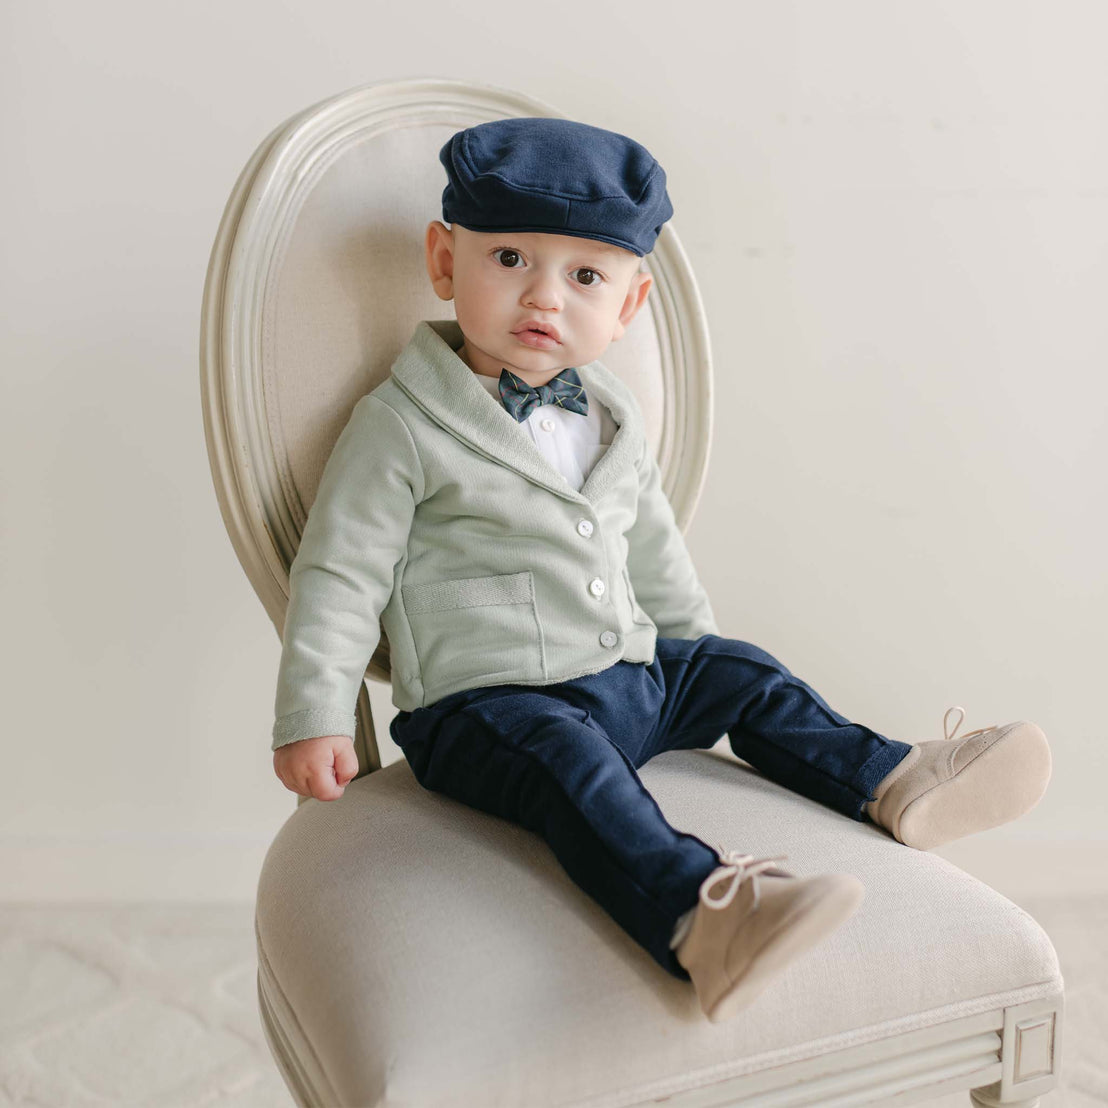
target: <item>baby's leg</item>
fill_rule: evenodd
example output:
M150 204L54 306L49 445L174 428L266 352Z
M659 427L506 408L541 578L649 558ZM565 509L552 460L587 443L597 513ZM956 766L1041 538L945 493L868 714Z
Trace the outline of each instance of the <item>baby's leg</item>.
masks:
M910 753L912 745L889 739L836 713L814 689L798 678L769 653L750 643L708 634L696 640L659 638L654 666L665 686L665 698L649 756L664 750L711 746L726 732L733 751L771 779L860 821L867 819L864 807L877 784Z
M422 785L533 830L547 842L568 874L671 974L687 981L690 977L669 946L678 918L695 902L701 882L719 865L718 853L697 837L673 829L641 782L629 757L601 728L590 711L535 687L499 686L453 694L413 713L400 712L389 729Z

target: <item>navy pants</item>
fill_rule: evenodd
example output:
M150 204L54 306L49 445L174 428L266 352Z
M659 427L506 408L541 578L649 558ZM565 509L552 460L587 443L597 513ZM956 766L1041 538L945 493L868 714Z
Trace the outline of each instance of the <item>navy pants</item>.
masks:
M734 753L771 779L861 822L873 789L912 748L845 719L771 655L750 643L706 634L695 640L659 637L652 663L617 662L603 671L552 685L496 685L461 691L393 719L389 730L421 785L528 828L545 839L567 873L673 976L690 979L668 946L678 917L696 904L700 882L718 865L717 851L695 836L671 827L635 771L660 751L711 747L726 733Z

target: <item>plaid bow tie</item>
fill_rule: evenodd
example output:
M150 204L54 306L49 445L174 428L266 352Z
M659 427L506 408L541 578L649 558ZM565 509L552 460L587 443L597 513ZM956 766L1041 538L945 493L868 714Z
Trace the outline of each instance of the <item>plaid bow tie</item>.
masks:
M588 407L586 394L576 369L571 367L563 370L548 382L535 388L520 379L506 369L502 369L499 381L499 393L505 409L520 423L526 419L534 407L543 404L555 404L567 410L586 415Z

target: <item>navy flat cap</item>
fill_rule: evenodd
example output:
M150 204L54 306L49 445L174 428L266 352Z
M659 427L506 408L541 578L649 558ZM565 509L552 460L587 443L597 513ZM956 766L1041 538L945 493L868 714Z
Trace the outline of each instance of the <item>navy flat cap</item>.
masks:
M528 117L496 120L456 132L438 153L449 179L442 195L443 221L481 232L512 231L543 232L590 238L608 242L642 256L651 251L663 224L673 213L662 167L642 145L621 134L562 118Z

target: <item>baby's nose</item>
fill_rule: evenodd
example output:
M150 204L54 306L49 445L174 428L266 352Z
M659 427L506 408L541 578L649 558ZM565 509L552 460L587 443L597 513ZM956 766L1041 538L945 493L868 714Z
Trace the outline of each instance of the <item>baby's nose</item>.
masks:
M536 274L524 290L521 302L526 306L542 310L554 310L562 307L562 295L556 279L552 275Z

